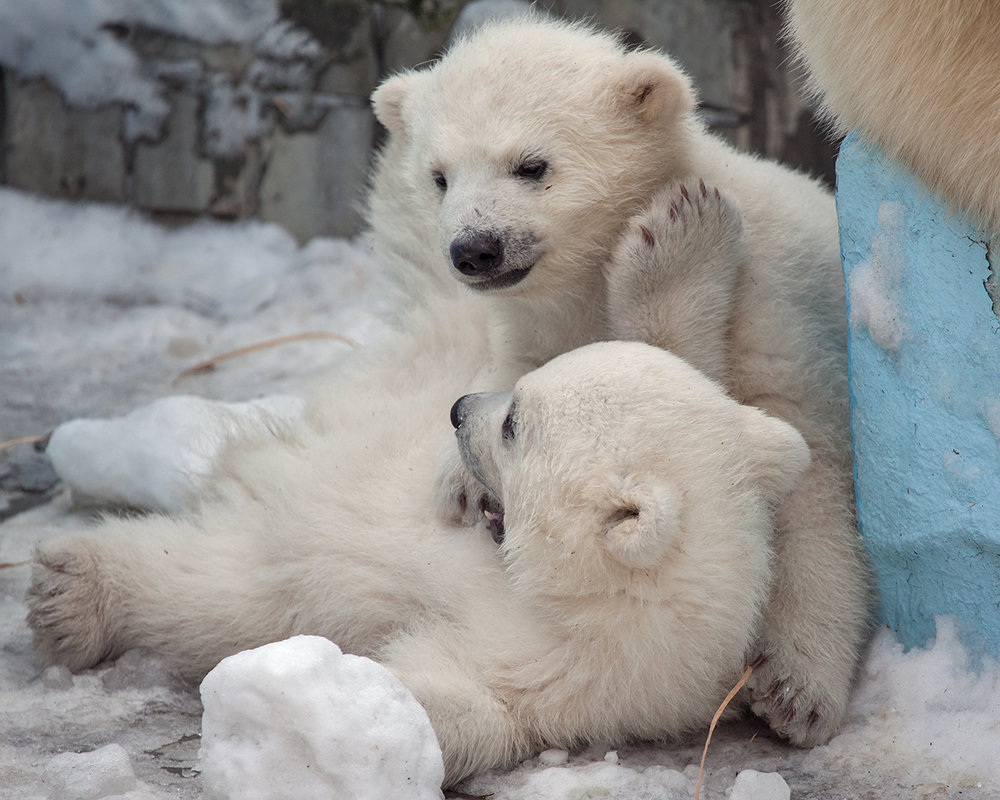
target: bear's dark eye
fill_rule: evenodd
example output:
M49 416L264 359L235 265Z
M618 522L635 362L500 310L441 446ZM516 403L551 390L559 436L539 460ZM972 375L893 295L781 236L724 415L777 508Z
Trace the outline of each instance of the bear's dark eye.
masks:
M442 190L446 190L448 185L444 174L438 171L434 171L432 174L433 179L437 187Z
M548 169L548 163L540 159L528 159L516 167L515 174L519 177L534 180L538 180L544 176Z
M504 441L511 442L515 439L516 433L516 423L513 417L513 406L503 421L501 428L502 437Z

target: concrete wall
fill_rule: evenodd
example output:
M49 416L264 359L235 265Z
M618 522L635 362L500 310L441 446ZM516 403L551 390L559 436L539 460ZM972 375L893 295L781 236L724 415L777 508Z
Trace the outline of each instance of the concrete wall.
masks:
M16 54L0 53L3 71L0 101L0 183L45 195L131 204L160 216L184 218L201 214L275 220L304 240L318 234L351 235L360 228L359 204L377 131L366 99L379 81L393 71L425 62L440 52L464 1L368 2L361 0L280 0L280 18L260 36L205 44L147 23L110 23L99 32L134 55L145 78L154 83L164 110L151 111L127 102L68 103L65 90L50 79L25 74ZM740 147L783 159L821 174L832 173L832 152L810 126L810 114L796 95L777 41L779 23L769 0L557 0L539 4L568 17L590 16L607 26L625 29L632 39L667 49L692 73L703 94L706 114L717 130Z
M907 646L923 645L935 635L935 615L955 615L964 641L976 651L1000 654L1000 285L998 245L959 214L949 214L932 191L856 137L848 137L837 162L837 191L843 261L849 300L850 381L858 511L861 531L872 560L878 591L878 619L893 628Z

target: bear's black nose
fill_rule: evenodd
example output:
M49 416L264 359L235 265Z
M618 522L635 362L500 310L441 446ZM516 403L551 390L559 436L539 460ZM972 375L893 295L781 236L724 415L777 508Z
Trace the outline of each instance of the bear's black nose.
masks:
M458 429L464 421L465 416L465 412L463 408L464 401L468 398L468 394L459 398L452 406L450 412L450 420L454 428Z
M461 274L472 277L488 274L499 266L503 260L504 249L501 241L497 235L483 231L471 231L455 238L450 247L450 253L454 267Z

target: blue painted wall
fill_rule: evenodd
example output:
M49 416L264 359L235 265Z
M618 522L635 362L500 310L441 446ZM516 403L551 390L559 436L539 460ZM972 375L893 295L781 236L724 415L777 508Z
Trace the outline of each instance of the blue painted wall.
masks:
M877 618L892 627L906 646L924 645L935 636L935 615L955 615L963 640L977 652L1000 653L1000 300L1000 238L991 252L989 237L959 215L949 213L928 188L853 135L843 143L837 166L837 203L849 314L849 357L852 427L859 524L872 561L878 592ZM991 273L990 256L998 274Z

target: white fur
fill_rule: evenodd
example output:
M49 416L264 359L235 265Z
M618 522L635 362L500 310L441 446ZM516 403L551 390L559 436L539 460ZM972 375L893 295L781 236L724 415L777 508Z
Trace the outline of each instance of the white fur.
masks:
M993 0L841 0L788 0L788 32L798 46L798 53L807 70L810 89L822 102L826 116L842 134L857 129L941 193L948 202L971 213L995 233L1000 232L1000 58L1000 6Z
M847 410L844 300L833 199L817 183L778 165L736 152L707 133L693 115L694 93L687 78L667 57L649 51L627 52L615 38L580 25L530 20L489 25L456 45L431 68L391 78L373 96L376 112L392 133L375 174L370 210L376 248L405 275L456 276L474 288L467 300L496 322L491 341L499 360L469 388L507 388L518 375L584 343L615 337L638 338L669 347L724 383L739 401L759 406L797 426L813 452L812 468L778 510L778 580L758 648L760 660L751 682L755 710L798 745L825 742L838 727L867 628L868 581L854 522ZM512 268L531 270L515 285L490 290L450 264L450 245L474 231L502 240ZM441 458L438 495L444 519L469 521L495 501L460 465L450 446ZM717 213L706 226L698 204L678 200L679 180L690 196L700 179L738 207L735 214ZM543 161L549 166L538 181L519 174L520 165ZM654 233L652 248L642 244L644 227Z
M508 765L542 748L674 736L705 724L739 673L754 640L770 583L775 475L790 486L808 465L808 449L791 426L728 399L721 389L670 353L638 343L600 343L556 359L517 382L518 431L510 440L500 431L511 395L478 396L459 429L463 446L493 466L483 473L505 506L506 538L498 550L485 533L436 523L426 467L435 447L430 432L447 426L441 394L451 392L452 376L428 369L427 359L468 360L444 339L425 335L410 367L400 367L395 385L341 399L317 396L308 426L287 438L234 451L219 489L223 497L188 517L108 521L93 533L52 541L39 549L28 599L36 648L45 662L83 668L137 646L155 651L192 676L201 676L228 654L303 632L327 636L347 651L372 657L389 666L425 706L444 752L448 785L475 771ZM375 415L381 422L358 436L349 427Z

